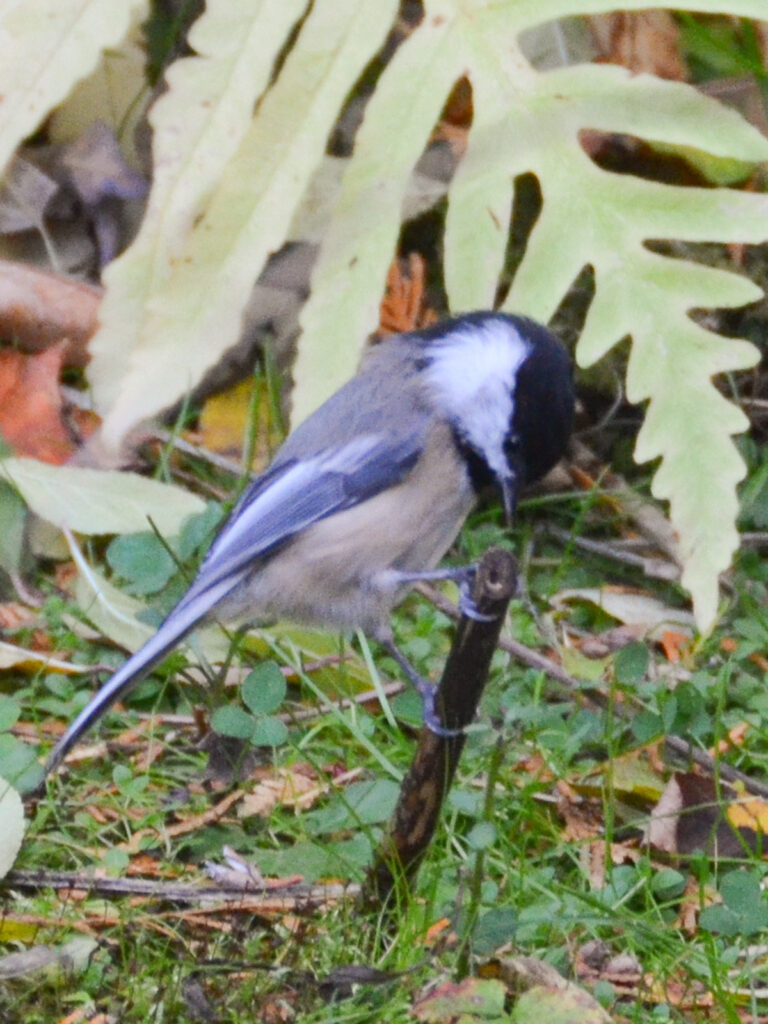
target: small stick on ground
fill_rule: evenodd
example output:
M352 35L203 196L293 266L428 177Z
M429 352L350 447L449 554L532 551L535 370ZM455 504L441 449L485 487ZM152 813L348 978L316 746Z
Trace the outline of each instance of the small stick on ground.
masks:
M424 727L421 732L412 764L402 784L399 800L386 836L376 854L363 891L363 903L378 905L387 900L399 878L407 883L413 878L433 836L444 799L450 787L465 741L462 731L450 736L439 736ZM447 729L461 730L472 722L484 687L508 603L515 591L517 582L516 562L509 551L493 547L480 559L471 596L479 612L489 617L489 621L479 621L462 616L438 687L437 706L441 722Z

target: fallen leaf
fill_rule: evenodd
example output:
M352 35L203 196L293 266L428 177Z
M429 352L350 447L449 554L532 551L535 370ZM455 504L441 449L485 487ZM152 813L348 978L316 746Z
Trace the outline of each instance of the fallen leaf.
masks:
M675 772L651 814L644 840L652 847L665 853L688 856L702 851L715 858L730 857L743 860L751 852L763 850L765 846L765 835L768 830L768 805L762 800L744 796L731 786L691 772Z
M284 806L302 810L312 806L328 787L319 787L317 778L307 774L306 766L299 766L301 770L293 770L286 768L279 769L273 776L264 779L249 793L245 796L238 809L238 817L245 818L256 816L268 816L276 806Z
M681 1009L709 1009L715 1007L715 998L712 992L707 991L701 982L686 976L657 979L648 974L645 979L646 990L644 994L645 999L649 1002L669 1005ZM750 1012L750 1019L754 1021L760 1018L754 1018Z
M9 630L32 626L38 619L39 614L37 610L33 610L17 602L8 602L4 603L0 603L0 628Z
M514 1024L611 1024L612 1019L592 995L574 985L570 985L567 989L554 989L543 986L535 986L522 994L515 1006L509 1019Z
M664 654L668 661L672 663L678 663L681 659L682 655L682 651L689 643L690 637L677 631L667 630L662 634L661 643Z
M582 588L571 588L560 591L552 597L551 602L558 610L563 608L573 601L583 601L593 604L614 618L628 625L643 627L651 639L660 637L673 626L682 633L692 637L694 628L694 619L692 614L682 609L670 607L646 593L624 587L606 585L602 587Z
M79 936L60 946L39 945L23 951L8 954L0 958L0 979L5 979L21 977L44 970L52 970L64 976L84 970L99 945L95 940L87 937Z
M671 14L661 10L632 12L616 12L589 18L601 59L607 62L619 64L636 73L647 72L666 79L681 81L686 79L686 68L680 53L679 30Z
M470 1022L478 1019L501 1022L504 1018L504 1005L506 997L506 987L499 981L490 979L467 978L458 983L446 982L433 989L430 993L414 1003L411 1012L417 1020L430 1024L458 1020Z
M24 811L21 799L18 792L4 779L0 779L0 878L4 877L12 867L20 848L25 829Z
M98 312L101 301L101 290L95 286L23 264L0 259L0 335L13 338L15 345L23 351L38 352L65 338L64 365L82 367L88 362L87 343L96 329Z
M229 794L215 805L197 815L186 817L174 824L164 826L162 835L166 838L173 838L194 832L205 826L218 822L231 807L242 799L245 792L241 789L237 789ZM132 854L138 852L144 844L147 837L153 839L157 837L157 829L148 827L133 833L130 839L125 842L118 844L115 848L127 851Z
M710 748L709 753L713 757L717 754L722 754L734 747L738 747L742 746L747 733L750 727L748 722L741 722L729 730L727 737L719 742L715 748Z
M428 306L425 292L426 266L424 259L418 253L411 253L406 260L397 260L391 265L387 276L385 296L381 303L380 312L380 333L385 334L407 332L430 325L438 319L435 311Z
M50 671L71 674L77 674L90 671L89 666L78 666L53 657L48 653L24 648L5 642L0 641L0 669L17 668L23 668L29 671L39 672L42 667Z
M450 918L445 917L435 922L428 928L424 938L424 945L428 947L435 946L438 942L443 944L446 934L450 936L452 929L452 923Z
M179 487L133 473L102 470L73 466L52 467L28 458L9 458L0 461L0 473L14 485L32 510L40 517L61 528L68 528L78 533L100 535L138 532L150 529L150 520L163 536L174 536L179 533L187 516L204 512L205 504L199 497Z
M15 453L22 456L30 456L44 462L59 465L65 462L74 454L76 447L62 417L63 406L59 381L65 350L65 343L61 342L36 355L25 355L17 351L8 349L0 351L0 435Z
M727 812L728 821L735 827L741 829L747 829L756 834L765 835L768 831L768 806L764 801L756 799L745 799L740 802L729 805Z
M225 391L212 396L205 402L199 418L199 424L196 434L198 442L207 450L239 458L242 454L244 437L252 414L253 402L253 381L245 380Z
M520 956L509 958L503 958L498 961L498 975L513 993L520 993L508 1019L519 1024L597 1024L610 1024L611 1018L592 995L564 977L551 965L535 957Z
M610 785L615 798L622 797L635 803L642 802L653 802L659 800L665 788L664 778L660 775L655 765L651 750L640 748L619 756L596 766L590 771L582 776L578 783L573 785L577 793L601 800L610 775Z

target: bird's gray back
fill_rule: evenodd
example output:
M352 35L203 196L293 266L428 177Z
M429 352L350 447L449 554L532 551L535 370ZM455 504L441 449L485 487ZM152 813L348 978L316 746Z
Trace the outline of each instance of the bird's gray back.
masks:
M278 451L271 466L276 467L292 459L304 459L332 447L341 446L362 435L388 433L393 446L420 447L432 413L427 404L420 375L413 372L413 362L419 352L416 347L396 337L377 344L365 353L357 374L334 394L291 433ZM399 381L399 387L393 388L393 381Z

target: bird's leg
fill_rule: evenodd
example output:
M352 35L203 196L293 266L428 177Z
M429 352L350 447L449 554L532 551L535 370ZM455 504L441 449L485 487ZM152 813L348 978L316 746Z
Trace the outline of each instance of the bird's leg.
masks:
M420 675L390 637L378 637L379 641L390 656L394 659L418 693L422 701L423 717L424 725L434 734L441 737L450 737L460 735L463 729L449 729L442 725L437 714L435 699L437 687L428 680Z
M410 584L420 582L435 582L447 580L456 583L459 588L459 608L463 615L476 621L483 622L493 621L493 616L485 615L479 611L471 595L472 588L477 568L475 563L464 566L441 569L410 572L395 571L394 575L396 584Z

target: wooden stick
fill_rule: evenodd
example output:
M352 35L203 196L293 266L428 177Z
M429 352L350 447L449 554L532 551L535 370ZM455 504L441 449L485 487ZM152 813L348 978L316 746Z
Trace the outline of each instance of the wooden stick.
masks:
M465 741L462 729L472 722L484 687L508 603L516 590L517 576L515 560L509 551L493 547L483 557L478 565L472 596L476 608L488 621L462 616L439 685L436 702L441 722L447 729L456 730L455 735L439 736L423 726L411 766L401 786L400 797L387 833L375 857L362 893L363 903L378 904L387 900L399 879L408 884L413 878L433 836L444 799L453 779Z

